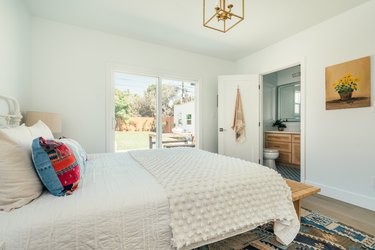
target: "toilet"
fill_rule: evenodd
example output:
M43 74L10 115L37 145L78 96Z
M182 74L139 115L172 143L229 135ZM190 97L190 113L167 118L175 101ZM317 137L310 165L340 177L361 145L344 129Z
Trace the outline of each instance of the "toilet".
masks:
M272 169L276 170L276 166L275 161L279 156L279 151L277 149L273 149L265 148L264 147L263 154L264 165Z

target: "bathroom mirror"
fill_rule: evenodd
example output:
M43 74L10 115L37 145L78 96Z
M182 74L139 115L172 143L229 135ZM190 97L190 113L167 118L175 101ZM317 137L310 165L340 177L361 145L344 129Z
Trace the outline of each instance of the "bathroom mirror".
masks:
M301 99L300 82L295 82L288 84L282 85L277 87L277 118L283 120L290 122L300 122L301 104Z

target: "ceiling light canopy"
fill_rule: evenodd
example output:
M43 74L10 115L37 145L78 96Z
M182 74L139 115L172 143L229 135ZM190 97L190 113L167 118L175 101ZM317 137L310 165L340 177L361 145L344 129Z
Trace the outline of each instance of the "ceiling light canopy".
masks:
M203 25L208 28L219 31L225 33L231 29L243 20L244 20L244 0L237 0L235 4L233 1L220 0L203 0Z

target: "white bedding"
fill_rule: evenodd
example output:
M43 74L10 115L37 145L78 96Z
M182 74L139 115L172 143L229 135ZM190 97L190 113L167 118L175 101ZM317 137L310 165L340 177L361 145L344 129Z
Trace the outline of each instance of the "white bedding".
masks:
M168 150L162 149L133 151L129 152L136 160L160 182L166 192L169 202L171 218L172 242L177 249L189 249L209 243L218 241L244 232L271 221L274 221L274 232L280 242L287 245L291 243L299 231L299 222L292 201L290 189L282 177L273 170L260 165L238 159L189 148L178 148Z
M172 243L179 248L186 249L225 238L248 230L258 225L276 219L275 229L281 239L287 241L294 236L299 227L290 197L290 191L281 177L272 170L259 165L194 149L162 149L160 150L136 151L129 153L91 155L86 172L76 192L72 196L56 197L46 193L26 206L8 213L0 211L0 243L5 242L5 250L24 249L153 249L167 250L173 248ZM191 209L198 203L192 191L201 197L201 209ZM212 205L217 207L209 213L205 212L208 208L213 209ZM186 224L195 225L194 231ZM188 216L194 210L195 216ZM189 219L198 223L188 223ZM174 194L173 188L178 188ZM209 193L214 196L206 197Z
M169 227L170 221L168 203L164 190L155 179L126 153L106 154L90 156L85 177L81 181L79 189L73 195L64 197L56 197L46 193L26 206L9 212L0 211L0 242L5 242L5 250L34 249L152 249L158 249L162 250L171 249L171 232Z

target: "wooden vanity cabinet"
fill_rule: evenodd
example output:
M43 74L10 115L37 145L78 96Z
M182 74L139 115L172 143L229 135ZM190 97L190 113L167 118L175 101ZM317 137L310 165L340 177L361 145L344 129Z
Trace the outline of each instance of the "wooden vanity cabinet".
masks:
M265 147L268 148L275 149L279 150L279 157L276 161L284 164L291 165L299 167L300 163L300 134L282 133L265 133Z
M292 135L292 164L300 166L300 135Z

